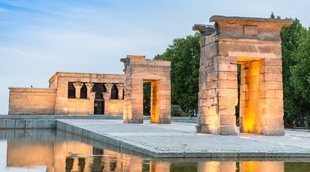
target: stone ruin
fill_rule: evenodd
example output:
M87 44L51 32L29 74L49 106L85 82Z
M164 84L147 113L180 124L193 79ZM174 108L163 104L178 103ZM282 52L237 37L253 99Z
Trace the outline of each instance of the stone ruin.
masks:
M125 66L124 73L125 71L125 91L124 100L123 119L125 123L143 123L143 82L151 82L151 109L150 122L160 124L166 124L171 122L171 96L170 69L171 61L148 60L143 56L136 56L128 55L126 59L121 59Z
M199 103L197 133L206 133L228 135L235 135L241 132L268 135L284 135L283 108L282 64L281 53L281 43L280 32L282 27L290 25L293 21L289 20L237 17L212 16L209 22L215 22L214 26L200 25L196 25L192 28L202 34L200 41L201 50L199 84ZM239 119L236 119L236 108L239 102ZM238 129L236 120L239 120L240 132ZM240 76L238 80L238 67L240 72Z

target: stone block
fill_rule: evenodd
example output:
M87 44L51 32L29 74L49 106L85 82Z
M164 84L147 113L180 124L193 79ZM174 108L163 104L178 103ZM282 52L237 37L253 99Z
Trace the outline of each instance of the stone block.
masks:
M236 89L218 89L218 96L223 97L238 97L238 90Z
M261 134L265 135L274 136L283 136L285 134L284 129L284 127L283 126L279 127L280 126L262 126L261 133Z
M238 88L238 84L237 81L225 80L220 80L218 84L218 88L223 89L235 88L236 90Z
M220 124L223 125L236 125L236 116L234 115L230 115L220 114Z
M265 82L264 85L264 89L267 90L282 90L283 88L283 83L281 82Z
M237 105L238 101L238 98L236 97L219 97L219 105L222 106L233 106L233 107Z
M264 71L265 73L278 74L282 74L282 66L264 66Z
M219 134L219 126L217 125L200 125L196 126L197 133L201 133L212 134Z
M14 129L16 126L16 120L14 119L6 119L6 128L10 129Z
M224 72L226 71L227 72L237 72L237 65L236 64L232 64L220 63L219 66L219 70L217 71Z
M201 124L214 125L219 125L219 118L218 114L211 114L205 113L207 114L204 114L200 116L200 120Z
M267 58L265 59L264 60L264 65L267 66L282 66L282 59L281 58L275 59L273 58L269 59L271 58Z
M236 125L220 125L219 134L222 135L237 135L239 133L237 129Z
M243 28L243 34L245 35L249 35L254 36L258 35L258 30L257 26L245 25Z
M261 123L265 126L275 126L282 127L284 125L283 122L282 118L276 117L265 117L263 122Z
M275 81L273 82L277 81L282 82L282 74L277 74L269 73L265 73L267 74L263 75L264 77L264 81Z

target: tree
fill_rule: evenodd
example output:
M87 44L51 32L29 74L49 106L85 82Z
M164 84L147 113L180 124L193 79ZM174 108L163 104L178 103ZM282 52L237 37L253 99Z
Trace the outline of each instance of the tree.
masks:
M291 82L292 73L290 69L298 63L294 57L300 44L300 40L304 35L304 29L300 23L298 19L295 19L292 25L288 27L282 29L281 33L282 45L282 53L283 75L284 98L285 121L287 126L292 126L296 121L300 125L303 121L300 114L304 113L304 103L301 99L300 95L296 94L295 89Z
M172 62L171 67L171 81L172 91L171 96L173 105L180 105L184 111L188 113L191 112L197 112L198 106L198 88L199 80L198 82L199 72L200 46L199 44L200 34L198 33L194 35L190 35L185 38L179 38L174 40L172 45L169 46L164 53L156 56L155 59L168 60Z
M293 56L295 63L295 65L290 67L291 76L290 79L290 83L293 88L294 86L294 95L298 95L299 99L298 98L299 112L303 121L306 116L307 121L305 125L309 127L310 107L310 53L310 30L306 29L302 31L303 35L299 40L299 45L297 49L294 53Z

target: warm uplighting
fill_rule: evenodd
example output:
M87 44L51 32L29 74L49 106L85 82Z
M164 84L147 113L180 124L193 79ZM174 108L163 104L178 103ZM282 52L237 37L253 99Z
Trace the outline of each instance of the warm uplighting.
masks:
M242 109L239 111L243 112L242 117L242 124L241 122L242 127L241 127L243 131L240 132L255 133L259 133L260 127L261 121L260 123L259 112L260 101L259 97L260 73L260 68L261 62L259 61L242 61L243 69L241 72L242 80L246 81L241 84L241 86L246 86L248 90L241 90L240 95L245 98L244 99L245 103L241 105L240 109Z
M159 118L160 120L159 114L160 116L159 107L159 92L158 94L159 86L159 81L154 80L152 81L151 82L151 118L150 116L151 120L151 123L159 123Z

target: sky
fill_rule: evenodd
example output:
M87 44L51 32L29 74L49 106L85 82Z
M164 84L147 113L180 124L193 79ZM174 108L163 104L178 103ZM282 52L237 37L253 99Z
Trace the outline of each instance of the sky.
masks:
M191 28L195 24L209 24L209 18L213 15L259 17L269 17L272 12L282 17L298 18L304 26L310 27L310 19L309 14L310 0L199 0L86 0L0 0L0 114L8 114L9 91L7 87L40 87L47 88L49 79L56 71L71 72L104 73L122 73L123 65L119 60L127 55L144 55L148 58L152 58L157 54L163 53L175 38L180 38L194 33Z

